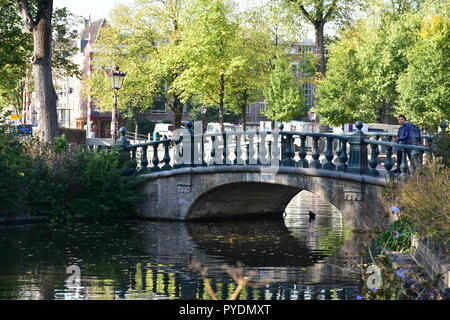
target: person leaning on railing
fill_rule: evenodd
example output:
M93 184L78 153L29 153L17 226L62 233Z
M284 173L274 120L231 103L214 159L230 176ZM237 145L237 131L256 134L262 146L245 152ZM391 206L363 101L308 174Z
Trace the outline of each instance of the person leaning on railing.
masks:
M401 126L398 131L398 134L395 140L398 144L412 145L414 144L413 137L413 128L411 124L407 120L406 116L400 115L398 118L398 122ZM403 151L400 147L397 151L397 169L391 172L395 173L401 173L400 169L403 157ZM412 155L411 150L406 150L407 157L409 158L414 169L415 166Z

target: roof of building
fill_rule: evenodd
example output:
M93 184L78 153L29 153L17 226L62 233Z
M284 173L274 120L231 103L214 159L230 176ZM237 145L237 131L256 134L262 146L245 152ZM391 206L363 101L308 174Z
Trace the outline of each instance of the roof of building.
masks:
M102 18L104 19L97 20L89 23L89 25L81 32L80 37L83 40L89 40L89 39L94 43L96 42L100 33L101 28L103 27L106 22L106 19Z

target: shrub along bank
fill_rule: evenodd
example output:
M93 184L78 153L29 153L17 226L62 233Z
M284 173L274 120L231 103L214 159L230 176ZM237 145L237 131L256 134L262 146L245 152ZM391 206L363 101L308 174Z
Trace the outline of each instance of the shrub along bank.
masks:
M127 176L122 175L127 165L121 162L118 151L95 151L82 146L73 146L68 144L64 136L56 139L52 144L39 142L36 138L19 141L19 137L11 133L4 120L0 119L0 217L12 217L25 214L37 217L46 217L54 221L71 221L75 216L96 219L115 217L119 215L130 215L134 213L141 197L138 192L140 181L137 175Z

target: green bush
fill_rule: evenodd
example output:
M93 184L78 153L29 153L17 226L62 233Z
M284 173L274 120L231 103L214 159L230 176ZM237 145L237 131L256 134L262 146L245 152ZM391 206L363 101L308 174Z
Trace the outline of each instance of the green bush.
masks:
M142 195L138 193L140 181L137 175L123 176L126 166L121 162L118 151L94 151L82 146L72 146L68 144L64 137L59 137L51 144L41 142L35 139L20 142L17 137L9 133L5 124L0 124L0 214L12 216L23 213L28 213L34 216L47 216L56 221L71 221L75 216L86 217L95 219L113 217L122 214L133 214Z
M377 246L391 251L404 252L408 252L411 248L411 236L416 233L413 227L407 219L402 219L395 222L383 233L378 237L377 242Z
M441 159L442 163L443 163L448 167L450 167L450 136L449 132L442 132L438 134L433 138L433 144L434 152L435 156L436 156Z
M392 192L385 196L388 207L393 206L397 206L399 210L399 217L409 223L419 234L423 238L429 238L440 242L444 249L448 248L450 244L450 168L444 165L439 161L435 160L412 175L405 184L397 185L392 189Z

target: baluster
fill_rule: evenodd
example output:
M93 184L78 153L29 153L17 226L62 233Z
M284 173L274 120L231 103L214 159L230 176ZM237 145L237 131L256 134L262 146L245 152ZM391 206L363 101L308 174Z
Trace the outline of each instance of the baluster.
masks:
M159 167L159 162L160 162L158 154L158 151L159 143L155 143L153 146L153 152L154 152L152 161L153 165L152 169L151 170L152 173L156 172L160 172L161 170Z
M392 171L391 173L393 166L394 168L394 162L392 157L394 152L393 153L394 148L390 146L386 148L386 158L384 166L385 166L386 172L386 178L387 180L391 180L393 176ZM392 142L393 138L394 137L390 136L387 138L387 142Z
M343 139L341 141L341 149L339 157L339 164L337 168L338 171L345 172L347 169L347 163L348 159L347 150L347 140Z
M266 140L266 136L267 136L265 132L259 132L258 152L258 164L261 165L266 165L270 164L270 159L268 156L267 151Z
M326 138L327 142L326 150L325 154L327 162L323 165L323 169L328 170L334 171L336 168L335 164L333 162L334 155L333 154L333 144L334 140L332 137L328 137Z
M267 159L269 163L270 166L272 163L273 156L272 151L272 142L270 139L267 143L268 156L267 156L268 158Z
M229 157L227 142L227 135L225 131L223 134L222 132L223 142L223 165L229 165L228 157Z
M204 167L208 166L207 165L206 161L205 160L206 155L205 148L205 139L202 133L201 148L201 158L202 164L200 164Z
M381 153L380 147L379 145L376 149L376 156L379 157ZM376 141L380 141L381 137L382 136L376 136L375 139Z
M247 157L246 165L255 165L256 163L255 159L254 136L253 134L249 134L248 137Z
M408 150L406 149L402 149L402 162L400 166L400 172L401 170L400 179L404 181L405 181L408 175L409 168L408 167L408 153L407 155Z
M174 149L174 164L173 169L179 169L184 167L185 166L183 162L183 150L182 146L183 136L180 136L178 140Z
M425 155L424 151L418 151L417 154L418 152L418 157L417 168L419 169L423 168L423 165L424 153Z
M235 158L233 162L233 165L239 165L240 163L241 148L240 143L240 135L238 134L236 134L234 139L235 143Z
M194 124L192 121L188 121L186 127L189 133L190 149L190 162L188 166L189 167L195 167L196 160L195 157L195 148L197 147L195 143L194 132Z
M271 165L275 165L279 166L281 163L280 157L281 155L279 136L277 135L275 136L273 136L273 140L269 146L272 156L271 161Z
M381 174L377 171L378 161L379 149L377 144L371 144L371 159L369 163L371 169L369 171L369 175L376 177L377 177Z
M256 139L256 161L257 165L261 165L260 157L261 147L261 141L260 136L258 131Z
M299 154L300 156L300 160L298 166L302 168L309 168L309 163L307 159L307 148L306 146L307 136L302 136L300 137L301 141L301 145Z
M284 166L295 166L295 161L293 160L294 154L292 149L293 147L293 135L291 134L286 134L286 145L283 159L282 164Z
M209 162L209 166L214 166L216 163L216 158L215 160L216 154L216 149L215 151L216 145L216 137L217 136L213 135L211 137L211 154L210 152L211 157Z
M336 169L339 166L340 162L340 158L342 150L342 144L341 140L338 139L337 141L337 145L335 153L335 161Z
M163 167L162 166L162 171L169 171L173 169L170 165L171 159L169 151L170 143L170 141L166 141L165 143L164 141L165 156L164 154L163 162L165 163Z
M148 170L148 163L149 165L148 156L148 146L145 146L141 148L141 173L146 173Z
M313 159L310 164L310 168L317 169L321 169L321 165L319 160L320 156L319 147L319 143L320 137L315 136L314 138L313 136L313 148L312 155Z
M416 150L412 150L411 153L411 163L412 171L415 172L418 166L419 159L420 153Z
M427 164L430 164L433 158L433 154L432 149L431 151L432 145L432 138L425 138L426 142L426 146L431 150L426 151L427 157Z
M131 151L132 157L131 163L131 167L133 171L136 171L137 167L137 147L133 147Z

